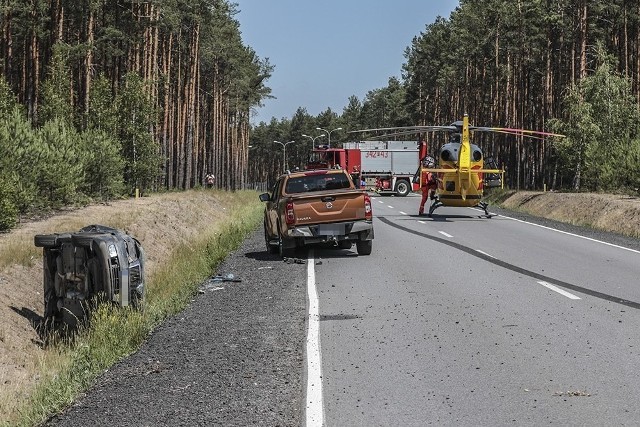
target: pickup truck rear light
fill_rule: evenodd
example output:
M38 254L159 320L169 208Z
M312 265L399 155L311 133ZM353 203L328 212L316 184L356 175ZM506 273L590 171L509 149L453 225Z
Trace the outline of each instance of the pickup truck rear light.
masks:
M295 219L294 206L293 201L289 200L286 204L285 215L285 220L287 225L292 225L295 223Z
M371 199L369 195L365 193L365 200L364 198L365 204L365 219L368 220L372 220L372 210Z

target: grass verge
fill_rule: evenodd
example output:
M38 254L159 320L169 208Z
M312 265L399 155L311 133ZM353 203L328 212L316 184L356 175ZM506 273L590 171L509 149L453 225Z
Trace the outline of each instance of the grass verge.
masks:
M0 425L23 426L32 426L40 424L53 414L62 410L73 402L79 394L91 386L100 374L119 360L136 351L155 327L164 320L185 308L203 281L212 274L228 253L236 249L248 234L256 229L261 219L262 205L258 202L254 192L236 192L234 196L234 202L225 219L212 225L195 239L174 249L166 263L154 272L152 281L148 281L144 311L118 309L108 305L101 305L92 315L91 324L77 333L73 339L61 340L49 347L40 362L41 379L26 404L19 409L13 420L0 421Z

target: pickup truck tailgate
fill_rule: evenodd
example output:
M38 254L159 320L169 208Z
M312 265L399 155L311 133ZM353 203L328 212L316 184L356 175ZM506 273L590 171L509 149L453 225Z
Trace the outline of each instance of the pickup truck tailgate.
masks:
M297 195L292 198L295 213L296 225L315 224L348 221L361 220L365 218L365 204L364 200L365 196L364 192L360 190L348 190L346 191L332 191L325 194L321 193Z

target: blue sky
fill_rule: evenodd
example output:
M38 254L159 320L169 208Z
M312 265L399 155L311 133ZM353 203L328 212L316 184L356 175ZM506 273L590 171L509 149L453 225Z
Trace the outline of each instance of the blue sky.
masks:
M388 78L395 76L400 78L404 51L411 43L412 38L420 34L438 15L448 18L458 4L458 0L234 0L240 13L234 17L239 21L243 42L254 49L260 58L268 58L275 69L267 83L276 99L267 99L252 119L252 123L269 122L272 116L279 119L292 117L298 107L305 107L308 113L315 116L329 108L340 115L350 96L355 95L362 101L369 91L387 86Z

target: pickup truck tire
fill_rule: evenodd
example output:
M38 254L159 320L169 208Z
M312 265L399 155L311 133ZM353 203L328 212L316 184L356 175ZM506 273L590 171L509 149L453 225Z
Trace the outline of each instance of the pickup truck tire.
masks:
M395 189L396 194L401 197L405 197L406 196L410 193L412 189L411 184L406 180L402 179L397 181Z
M267 231L266 225L264 225L264 232L265 244L267 252L271 254L274 254L278 252L278 246L275 245L271 243L271 240L269 235Z
M284 247L284 242L282 238L283 237L279 237L278 242L278 250L280 257L284 258L287 257L293 257L295 254L295 248L288 248Z
M280 226L278 224L278 247L277 245L279 255L283 258L288 257L292 257L295 253L295 248L293 248L285 247L284 240L282 236L282 234L280 230Z
M356 242L357 253L360 255L370 255L372 251L372 240L361 240Z
M347 249L347 250L351 249L352 245L352 242L349 240L342 240L338 242L338 247L341 249Z

